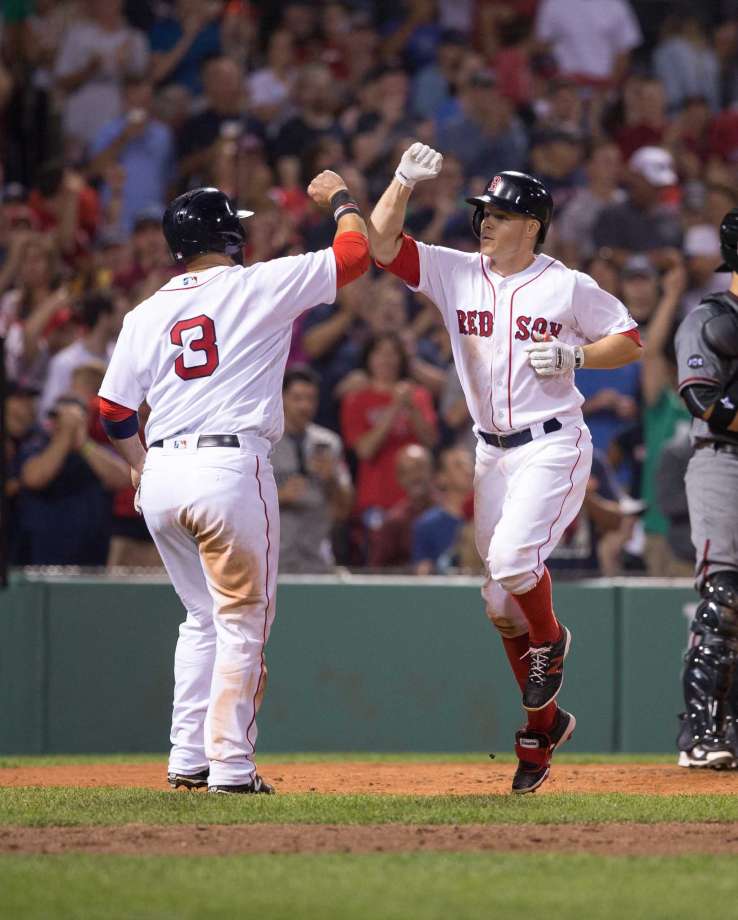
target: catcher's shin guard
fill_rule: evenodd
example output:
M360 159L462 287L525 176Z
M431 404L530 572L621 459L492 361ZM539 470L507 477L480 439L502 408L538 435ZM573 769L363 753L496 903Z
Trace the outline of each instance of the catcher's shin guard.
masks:
M688 731L680 733L679 745L681 750L697 746L709 746L725 742L731 714L730 699L738 655L738 573L727 571L715 573L707 580L702 590L703 599L697 609L691 628L694 635L694 645L686 652L683 676L683 687Z

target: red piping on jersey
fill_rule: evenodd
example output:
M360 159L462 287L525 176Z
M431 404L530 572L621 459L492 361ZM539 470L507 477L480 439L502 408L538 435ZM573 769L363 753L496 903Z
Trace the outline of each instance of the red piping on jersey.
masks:
M639 332L637 328L634 328L629 330L620 332L619 334L629 338L633 341L640 347L642 347L642 343Z
M511 404L511 384L512 362L512 323L514 296L521 289L534 281L544 273L556 260L552 259L537 275L525 282L513 291L510 299L509 326L508 385L508 395L509 427L513 431L512 421Z
M264 510L266 525L266 538L267 542L265 591L266 601L262 641L260 657L260 667L259 676L252 701L253 714L246 733L247 744L251 744L253 751L253 744L250 740L249 734L256 718L256 702L264 672L264 653L270 603L269 590L269 555L271 547L269 521L266 502L263 497L261 483L259 475L260 463L257 455L255 473L260 497Z
M706 539L704 546L701 568L701 573L705 579L706 578L710 564L708 561L708 556L710 545L710 540Z
M686 386L696 382L710 383L715 384L721 382L715 378L698 376L692 376L687 378L683 381L679 383L679 392Z
M201 283L184 286L177 288L168 288L164 287L160 288L158 292L164 293L175 292L184 290L186 291L205 286L212 281L219 277L232 266L230 266L225 268L220 272L205 281ZM198 271L192 271L194 272L184 274L198 275ZM200 271L204 271L208 269L203 269Z
M336 236L332 245L336 263L337 273L337 290L355 280L366 272L371 264L367 237L358 231L346 231Z
M483 256L480 252L480 263L484 279L485 279L492 291L493 299L493 328L493 336L494 332L496 319L496 293L495 288L485 269ZM503 431L496 424L494 417L494 406L492 397L490 406L492 413L492 423L497 431ZM494 391L494 379L492 373L492 367L490 367L491 381L490 380L492 392ZM494 347L493 345L492 360L492 365L494 362Z
M389 271L411 287L418 287L420 283L420 265L419 252L416 241L409 234L403 233L401 246L397 254L391 263L383 264L375 259L375 264L381 269Z
M99 397L99 412L101 416L110 421L123 421L135 414L136 410L108 400L103 397Z
M552 534L553 527L561 516L565 503L569 496L573 488L573 475L577 465L581 457L581 450L579 447L579 443L582 433L582 429L577 427L579 434L575 445L578 451L578 455L576 460L570 471L570 486L562 501L559 511L556 517L551 523L547 539L538 547L536 569L540 564L540 559L541 551L546 544L550 542Z

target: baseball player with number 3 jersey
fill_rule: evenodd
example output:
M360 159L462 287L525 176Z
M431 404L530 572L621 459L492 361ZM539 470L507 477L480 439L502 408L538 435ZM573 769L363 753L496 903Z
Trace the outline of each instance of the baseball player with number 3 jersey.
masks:
M318 205L332 208L338 226L332 249L242 267L245 234L240 220L252 212L237 211L225 194L213 188L191 190L173 201L164 216L163 228L170 250L184 271L128 314L100 390L102 420L114 445L131 466L141 508L170 577L187 613L179 634L175 658L175 685L168 780L173 787L204 788L217 793L270 793L274 791L256 772L253 756L257 733L256 718L266 681L264 651L274 614L279 538L277 491L269 458L271 447L281 437L283 425L281 390L294 319L308 307L335 300L337 289L363 274L370 267L365 224L341 177L327 170L312 181L307 191ZM145 398L151 408L144 449L139 440L137 410Z
M440 310L451 339L454 359L478 438L475 471L475 527L477 547L486 565L487 579L482 590L487 614L499 631L527 711L527 725L515 735L519 762L512 788L515 793L533 792L548 778L553 751L573 734L575 717L556 705L571 636L553 612L551 582L545 561L581 507L591 466L592 443L580 409L584 399L574 385L575 368L616 368L639 358L640 346L636 325L623 304L585 275L540 252L552 215L552 197L534 176L504 171L493 177L483 194L466 200L475 207L471 224L480 242L480 252L470 253L419 243L402 232L407 204L416 182L434 178L442 168L442 155L418 142L404 152L394 178L372 212L369 224L370 248L378 263L430 298Z

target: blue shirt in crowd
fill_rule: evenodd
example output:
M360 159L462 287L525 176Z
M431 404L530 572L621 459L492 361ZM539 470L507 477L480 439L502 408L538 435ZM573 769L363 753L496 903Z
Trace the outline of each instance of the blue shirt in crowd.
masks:
M412 561L416 563L426 560L433 561L435 569L441 572L449 568L453 563L452 555L463 522L462 518L454 516L440 507L433 507L419 516L413 525L412 552Z
M586 400L593 398L600 390L613 389L638 401L640 390L640 363L633 363L623 367L614 369L587 369L576 375L576 386ZM625 428L633 424L636 419L622 419L611 409L585 414L585 422L590 430L594 447L602 451L606 452L613 438Z
M176 83L185 87L195 96L200 95L203 89L200 69L207 59L219 56L221 52L220 29L218 21L213 21L206 25L197 35L187 51L173 71L168 74L162 83ZM153 53L167 53L175 47L184 34L181 23L176 18L165 18L156 21L149 34L150 45Z
M122 211L120 221L120 229L127 234L132 232L136 216L145 210L155 207L163 209L166 202L168 184L174 172L174 148L172 135L168 126L155 119L150 119L143 133L126 144L116 161L124 168L126 174L122 195ZM128 117L122 116L105 124L94 140L90 152L91 157L97 156L116 140L126 127ZM107 204L110 194L106 185L102 187L103 204Z

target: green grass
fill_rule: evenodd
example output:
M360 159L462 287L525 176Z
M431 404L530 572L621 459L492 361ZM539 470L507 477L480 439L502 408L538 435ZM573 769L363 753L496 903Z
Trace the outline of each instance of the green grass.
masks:
M395 856L375 854L362 856L342 855L167 858L157 857L61 856L0 857L3 896L0 900L0 918L31 920L133 920L205 920L228 917L289 920L486 920L531 916L560 920L691 920L695 917L733 918L738 897L737 860L727 857L627 858L562 855L452 854L410 854Z
M259 753L257 757L260 766L275 763L366 762L379 763L430 763L434 762L471 763L488 760L488 752L444 753L428 753L312 752L304 753ZM103 763L112 764L141 764L166 762L167 753L140 753L136 754L70 754L48 755L0 755L0 769L5 768ZM632 763L661 763L674 764L676 754L610 754L562 753L556 755L556 763L596 764L605 763L627 764ZM511 763L516 759L512 753L500 753L495 756L496 762Z
M420 823L437 824L504 823L515 824L631 821L654 823L669 821L738 821L738 795L661 796L614 794L601 795L563 794L519 797L508 795L441 796L433 797L300 794L237 798L209 796L205 793L174 793L135 789L8 788L0 790L0 825L61 826L92 824L114 825L137 822L163 824L322 823L349 824Z

